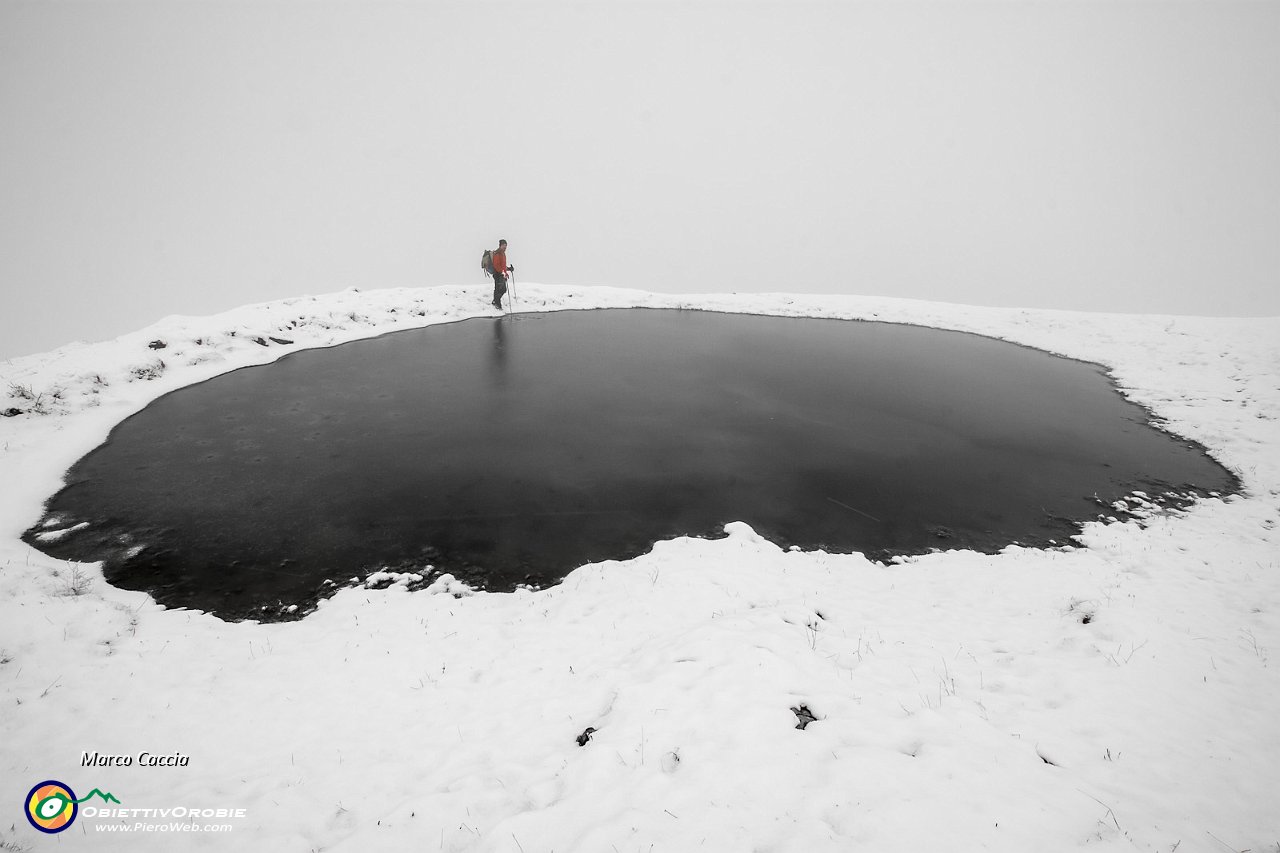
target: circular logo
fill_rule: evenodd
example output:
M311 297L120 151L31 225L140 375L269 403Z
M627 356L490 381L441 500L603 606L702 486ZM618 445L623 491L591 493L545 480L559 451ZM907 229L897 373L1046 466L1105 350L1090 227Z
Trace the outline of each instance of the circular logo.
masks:
M28 794L26 801L26 816L31 825L40 831L51 834L61 832L70 826L77 816L78 810L75 794L68 786L58 781L48 780L35 785Z

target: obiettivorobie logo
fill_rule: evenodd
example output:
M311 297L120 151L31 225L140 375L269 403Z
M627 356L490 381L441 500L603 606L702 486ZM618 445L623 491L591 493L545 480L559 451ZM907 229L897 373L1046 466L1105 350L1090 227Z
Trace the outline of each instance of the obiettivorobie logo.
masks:
M112 793L104 793L95 787L86 797L77 799L70 787L56 780L47 780L34 786L27 796L25 810L27 818L33 827L44 833L55 834L64 831L75 821L79 811L79 804L89 800L96 796L108 803L121 803Z
M235 821L247 818L248 808L228 806L169 805L161 807L144 805L124 807L115 795L95 788L85 797L77 798L70 786L57 780L47 780L32 787L24 802L25 815L32 827L48 835L63 832L79 819L88 832L158 833L222 833L235 831ZM101 799L102 803L88 803L95 798ZM206 823L201 819L211 819L216 822Z

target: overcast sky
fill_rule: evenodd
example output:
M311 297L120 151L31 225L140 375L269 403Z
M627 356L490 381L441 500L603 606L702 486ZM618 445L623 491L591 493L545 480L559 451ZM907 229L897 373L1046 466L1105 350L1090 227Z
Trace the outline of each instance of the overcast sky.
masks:
M780 290L895 296L974 304L1149 313L1280 315L1280 3L1274 2L748 2L300 2L0 0L0 358L117 336L169 314L206 314L252 302L357 287L474 284L479 307L491 296L477 267L480 251L505 236L519 278L550 284L603 284L676 292Z

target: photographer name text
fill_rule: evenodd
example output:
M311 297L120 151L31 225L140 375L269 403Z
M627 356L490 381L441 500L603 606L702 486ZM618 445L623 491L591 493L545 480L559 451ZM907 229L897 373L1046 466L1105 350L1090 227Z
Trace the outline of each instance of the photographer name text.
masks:
M81 767L130 767L136 765L142 767L187 767L191 757L178 753L160 755L144 751L139 753L135 756L127 755L115 755L86 751L82 753Z

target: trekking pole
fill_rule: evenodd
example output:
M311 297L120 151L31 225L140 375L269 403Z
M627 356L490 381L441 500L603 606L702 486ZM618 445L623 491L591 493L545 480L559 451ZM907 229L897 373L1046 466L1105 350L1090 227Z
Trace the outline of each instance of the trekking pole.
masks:
M511 309L513 313L516 311L515 294L515 279L514 268L511 271L511 285L510 289L511 305Z

